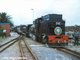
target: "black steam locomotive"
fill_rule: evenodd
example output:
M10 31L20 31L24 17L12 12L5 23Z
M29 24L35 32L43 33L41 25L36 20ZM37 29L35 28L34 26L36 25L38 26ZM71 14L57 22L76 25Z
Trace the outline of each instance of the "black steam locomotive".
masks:
M49 14L44 16L43 16L39 18L35 19L35 21L33 21L33 24L28 26L27 31L28 31L27 36L29 36L34 40L44 43L45 43L52 46L55 45L63 45L68 44L68 36L65 35L65 22L62 18L62 15L58 14Z

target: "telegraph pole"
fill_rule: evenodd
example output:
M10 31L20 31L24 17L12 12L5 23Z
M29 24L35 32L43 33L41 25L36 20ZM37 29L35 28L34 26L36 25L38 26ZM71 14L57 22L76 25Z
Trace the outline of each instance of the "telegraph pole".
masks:
M32 9L32 17L33 15L32 19L34 22L34 9L32 7L31 11Z

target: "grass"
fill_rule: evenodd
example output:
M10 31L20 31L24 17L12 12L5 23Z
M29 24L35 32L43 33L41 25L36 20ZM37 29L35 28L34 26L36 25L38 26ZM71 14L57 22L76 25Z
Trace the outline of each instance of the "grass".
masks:
M0 37L0 42L2 39L2 37Z
M4 40L0 35L0 42Z
M1 35L0 37L0 41L2 39Z

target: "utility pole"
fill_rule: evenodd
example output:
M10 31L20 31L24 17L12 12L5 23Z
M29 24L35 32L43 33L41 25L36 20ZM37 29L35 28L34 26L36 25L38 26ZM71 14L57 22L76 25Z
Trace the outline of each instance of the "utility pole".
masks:
M32 19L34 22L34 9L32 7L31 12L32 10L32 17L33 15Z

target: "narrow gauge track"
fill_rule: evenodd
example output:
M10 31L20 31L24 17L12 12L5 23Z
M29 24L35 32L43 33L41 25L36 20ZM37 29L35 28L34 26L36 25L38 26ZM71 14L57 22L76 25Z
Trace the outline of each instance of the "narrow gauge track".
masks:
M80 53L77 52L64 47L62 48L57 48L57 50L70 54L79 58L80 58Z
M21 55L21 60L38 60L37 57L34 56L34 54L29 46L22 37L23 40L20 40L18 44L19 44L19 47ZM27 55L28 55L28 56L27 57Z
M7 49L7 48L11 46L21 38L20 36L16 38L0 46L0 53Z

